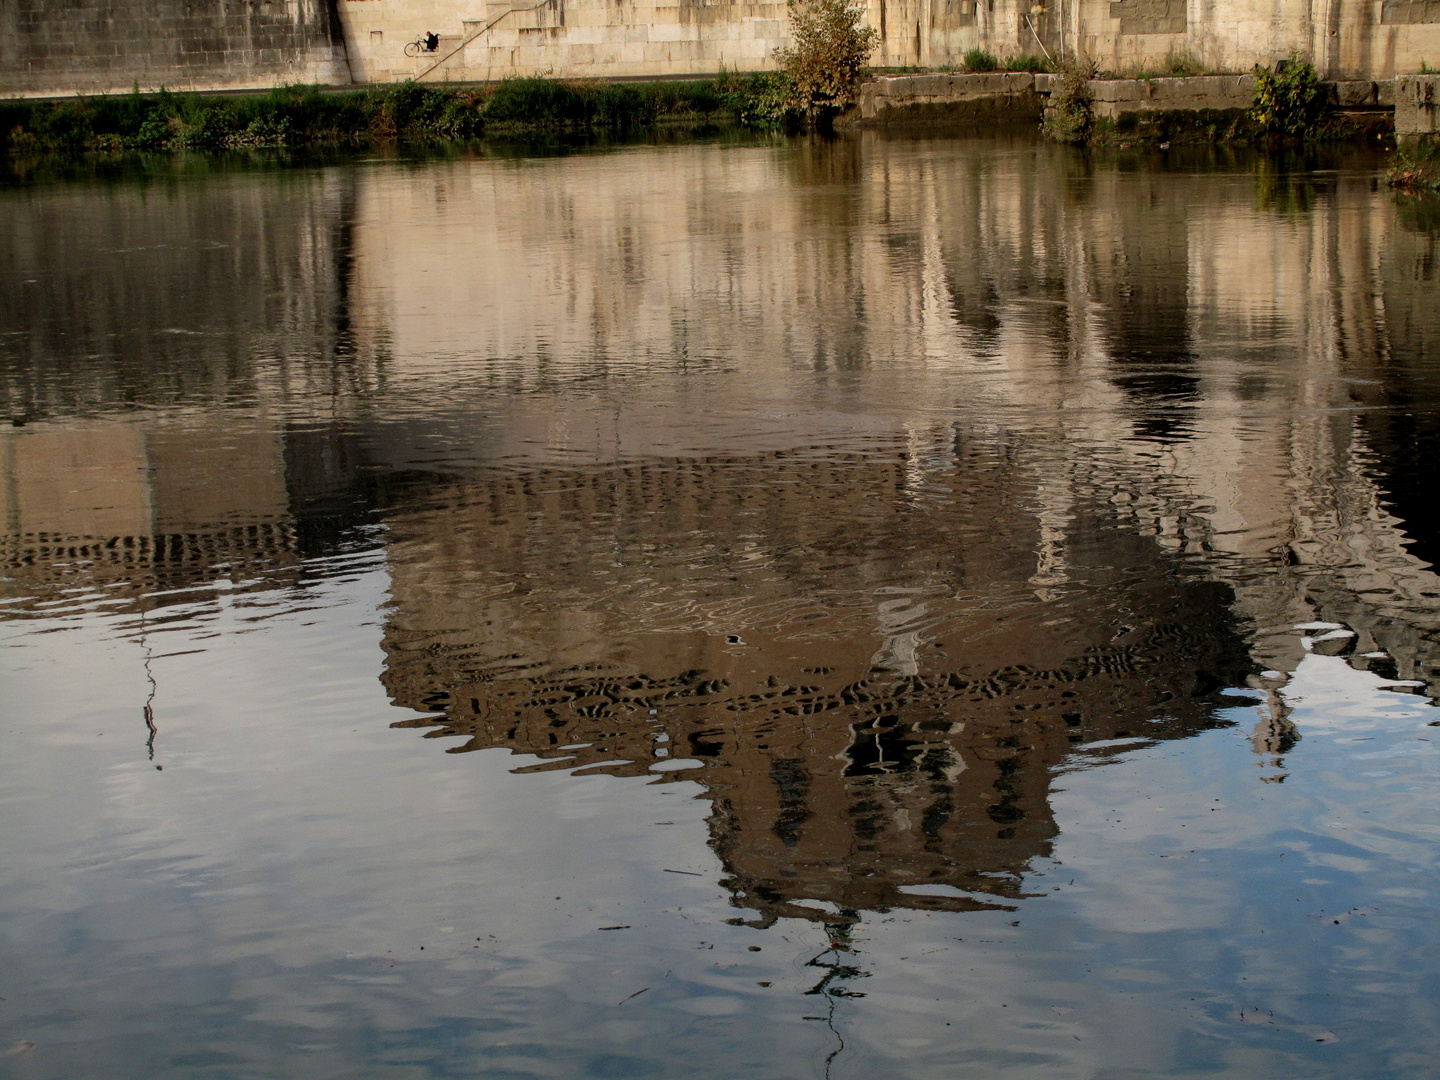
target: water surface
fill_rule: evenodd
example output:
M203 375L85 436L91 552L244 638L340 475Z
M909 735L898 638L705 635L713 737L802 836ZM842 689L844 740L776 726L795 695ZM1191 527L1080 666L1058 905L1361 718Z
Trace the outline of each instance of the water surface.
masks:
M855 139L630 147L541 158L476 151L438 160L342 160L281 169L207 160L4 189L0 253L0 544L0 802L0 1069L17 1077L1423 1077L1437 1051L1435 691L1440 682L1440 536L1428 472L1440 437L1440 235L1423 206L1394 200L1369 157L1084 156L1026 138L917 140Z

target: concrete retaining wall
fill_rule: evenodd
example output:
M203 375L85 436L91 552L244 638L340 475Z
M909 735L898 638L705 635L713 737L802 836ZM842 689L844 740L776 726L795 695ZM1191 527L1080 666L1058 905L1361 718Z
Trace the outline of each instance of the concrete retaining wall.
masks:
M936 110L945 109L958 120L975 113L982 114L979 106L990 106L999 102L1015 103L1015 112L1039 118L1044 101L1036 89L1037 76L1025 73L976 73L972 74L940 74L886 77L863 83L857 112L859 121L893 124L934 117ZM1048 87L1049 76L1039 77ZM957 105L971 107L967 109L952 109Z
M1395 87L1395 124L1397 138L1420 136L1434 136L1440 133L1440 76L1416 76L1397 80Z
M1253 76L1245 75L1157 79L1151 80L1093 80L1090 85L1094 101L1094 113L1099 118L1117 118L1125 113L1179 110L1241 110L1250 108L1253 101Z
M19 96L130 91L137 83L142 88L200 89L266 87L282 83L351 81L337 19L329 0L0 0L0 93Z
M891 76L873 79L862 86L857 119L860 124L893 125L936 120L947 116L954 119L1005 114L1039 117L1058 76L1016 73ZM1130 113L1215 110L1242 111L1252 107L1254 82L1251 75L1122 80L1100 79L1090 81L1096 117L1114 119ZM1435 132L1436 103L1440 101L1440 78L1416 77L1398 81L1343 80L1324 84L1332 108L1344 110L1379 110L1397 106L1397 132L1402 129L1400 99L1404 98L1406 132ZM998 103L1003 100L1012 103L1003 109Z
M1141 80L1096 80L1091 82L1096 117L1115 118L1125 113L1179 110L1242 110L1250 108L1253 101L1254 81L1251 75L1237 76L1206 76ZM1338 80L1324 83L1330 108L1348 110L1387 109L1395 105L1395 83L1389 80Z

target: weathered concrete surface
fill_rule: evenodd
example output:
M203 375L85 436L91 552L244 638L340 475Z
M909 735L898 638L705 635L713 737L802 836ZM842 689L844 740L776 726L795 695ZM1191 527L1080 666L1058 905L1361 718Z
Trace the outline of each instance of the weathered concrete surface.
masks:
M1391 80L1372 81L1364 80L1342 80L1327 84L1329 104L1334 108L1371 110L1393 108L1395 104L1395 82Z
M1117 118L1125 113L1138 112L1188 110L1247 110L1253 102L1253 77L1248 75L1237 76L1209 76L1144 80L1092 80L1090 84L1096 118Z
M1397 80L1395 88L1395 125L1397 138L1440 134L1440 124L1437 120L1437 114L1440 110L1440 76L1416 76Z
M862 84L857 116L861 122L902 123L921 117L933 118L937 108L966 104L992 106L1003 102L1008 109L1016 105L1020 113L1033 113L1038 120L1042 102L1035 89L1036 76L1028 73L974 73L970 74L938 74L885 77ZM952 110L957 119L966 114L964 110Z
M175 0L0 0L0 95L21 96L130 91L137 83L143 89L262 88L282 83L351 81L339 28L330 0L211 0L204 4Z
M1031 113L1038 119L1058 76L1017 73L983 74L896 76L873 79L862 87L858 112L860 122L890 125L908 122L917 109L932 112L940 106L1006 98L1017 103L1016 112ZM1126 113L1187 110L1248 110L1253 100L1253 76L1245 75L1135 80L1091 80L1090 85L1096 117L1115 119ZM1347 90L1347 97L1359 96Z
M1038 119L1059 76L1017 73L943 74L880 77L863 84L855 121L864 126L909 124L949 118L1032 116ZM1107 119L1146 112L1223 111L1238 112L1251 108L1255 83L1251 75L1147 79L1096 79L1089 82L1096 117ZM1345 80L1324 83L1329 106L1336 110L1379 111L1397 107L1397 99L1406 94L1406 132L1435 132L1435 102L1440 100L1440 77L1417 77L1401 81ZM1401 115L1397 108L1397 132L1401 131Z

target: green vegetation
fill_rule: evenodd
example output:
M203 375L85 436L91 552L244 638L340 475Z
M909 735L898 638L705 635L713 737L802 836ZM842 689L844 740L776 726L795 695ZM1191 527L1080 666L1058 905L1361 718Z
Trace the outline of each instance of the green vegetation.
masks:
M793 45L777 53L784 74L787 103L791 109L813 123L831 117L857 100L858 90L870 56L879 41L878 31L863 25L864 9L852 5L851 0L787 0Z
M1081 62L1067 64L1062 70L1058 84L1052 90L1044 122L1045 135L1057 142L1075 144L1087 143L1095 126L1093 99L1089 83L1096 73L1092 64Z
M1387 182L1390 187L1407 193L1440 192L1440 143L1433 139L1415 139L1403 142L1397 147L1387 174Z
M726 107L739 124L753 128L774 129L792 126L795 119L789 105L788 83L783 73L761 73L722 75L717 84Z
M663 123L706 125L729 122L772 127L784 120L784 94L778 75L731 76L691 82L621 83L573 82L536 78L505 80L487 87L454 89L425 87L412 81L364 90L325 93L312 86L288 86L263 94L227 96L169 93L82 97L60 101L0 101L0 155L316 145L468 138L489 132L596 130L623 131Z
M963 57L964 71L980 73L995 71L999 66L999 61L994 54L982 49L976 48L966 52Z
M1050 62L1042 56L1036 56L1028 54L1019 54L1006 58L1001 65L1001 70L1012 72L1048 73L1054 70Z
M1316 136L1326 109L1325 91L1312 65L1293 56L1289 62L1272 69L1257 66L1254 73L1254 99L1250 115L1261 128L1269 134L1303 138Z

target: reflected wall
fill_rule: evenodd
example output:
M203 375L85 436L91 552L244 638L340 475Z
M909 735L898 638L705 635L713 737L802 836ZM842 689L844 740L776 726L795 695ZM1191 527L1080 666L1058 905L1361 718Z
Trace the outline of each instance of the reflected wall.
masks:
M544 159L468 158L403 167L351 165L272 176L230 172L161 186L10 190L0 367L8 612L113 588L142 611L222 578L273 583L346 546L383 544L391 585L379 675L396 704L426 715L406 722L458 751L502 746L555 767L700 780L736 902L761 918L895 906L1003 905L1055 832L1048 794L1080 746L1184 736L1224 722L1225 690L1248 686L1273 706L1254 738L1265 778L1279 780L1295 736L1276 691L1302 655L1293 625L1320 619L1354 632L1323 647L1434 689L1440 585L1426 556L1435 537L1415 472L1432 390L1436 232L1401 216L1362 159L1315 172L1264 158L1086 157L1036 142L890 140L854 139L632 150Z

